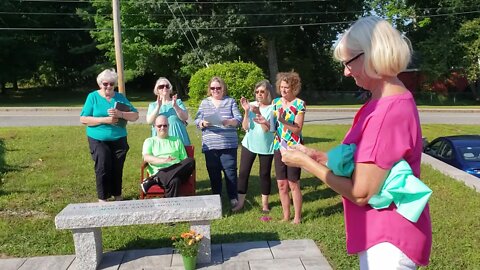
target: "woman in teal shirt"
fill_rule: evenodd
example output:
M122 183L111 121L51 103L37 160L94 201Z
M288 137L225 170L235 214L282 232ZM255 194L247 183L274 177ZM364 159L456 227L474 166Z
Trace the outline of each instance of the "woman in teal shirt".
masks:
M238 182L238 205L231 211L238 211L243 208L248 187L248 182L253 163L258 155L260 164L259 171L260 182L262 197L262 212L267 213L270 211L268 199L271 191L271 168L273 159L274 147L274 135L270 130L269 122L273 115L273 108L271 104L273 96L273 87L268 80L262 80L255 85L254 91L256 101L249 103L246 98L242 97L240 102L245 112L243 119L242 126L246 133L242 141L241 154Z
M152 124L158 115L164 115L168 118L169 126L168 135L180 138L185 146L191 145L189 137L186 128L186 122L188 118L188 112L181 99L178 99L176 94L172 96L173 87L168 79L164 77L160 77L156 82L153 92L157 97L156 101L149 104L146 118L146 122L151 125L152 136L156 136L156 131Z
M122 180L124 163L129 147L127 141L127 136L126 125L127 121L136 121L139 116L137 111L123 95L114 91L118 78L114 69L106 69L97 76L97 81L99 89L92 92L88 95L80 115L80 122L87 126L86 131L90 149L91 156L95 163L96 184L97 194L99 202L104 202L112 196L117 200L122 200ZM130 109L121 111L115 108L116 103L122 103Z

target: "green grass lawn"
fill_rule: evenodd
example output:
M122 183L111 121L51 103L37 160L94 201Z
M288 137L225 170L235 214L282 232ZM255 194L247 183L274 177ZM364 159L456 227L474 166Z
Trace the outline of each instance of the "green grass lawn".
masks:
M68 254L74 254L72 234L69 230L55 230L54 218L68 203L96 202L96 194L93 168L83 127L25 127L21 128L0 128L0 257L17 257ZM346 256L341 198L307 173L302 173L303 213L303 223L298 226L279 222L282 213L276 185L273 185L271 203L273 220L269 222L260 222L261 211L257 163L250 181L245 211L234 215L229 211L228 202L224 199L223 218L212 222L212 243L313 238L334 269L359 269L356 256ZM428 269L480 269L480 210L480 194L458 182L437 172L428 166L422 166L422 178L434 191L430 202L433 225L433 243L431 263ZM183 223L176 226L149 225L103 228L103 243L105 250L113 250L166 247L171 246L170 237L188 228L188 224ZM141 148L143 141L151 132L147 125L129 125L129 137L130 151L125 165L123 190L126 200L138 199L139 167L141 160ZM343 125L306 125L304 131L306 144L326 150L339 143L348 127ZM211 194L203 156L200 151L200 133L189 125L189 133L196 149L197 171L197 194ZM424 125L424 135L430 138L440 135L480 133L480 126L440 125Z

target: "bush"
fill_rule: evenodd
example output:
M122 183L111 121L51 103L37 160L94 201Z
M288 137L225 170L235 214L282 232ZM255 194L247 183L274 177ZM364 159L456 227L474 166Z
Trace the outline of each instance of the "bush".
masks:
M252 101L254 97L253 92L255 84L259 81L265 79L263 72L259 67L252 63L248 63L237 61L235 62L230 62L219 64L215 64L197 71L191 78L189 84L189 97L190 95L189 105L193 108L198 108L199 103L207 96L207 85L210 79L215 76L221 77L227 85L228 91L228 95L238 101L242 95Z

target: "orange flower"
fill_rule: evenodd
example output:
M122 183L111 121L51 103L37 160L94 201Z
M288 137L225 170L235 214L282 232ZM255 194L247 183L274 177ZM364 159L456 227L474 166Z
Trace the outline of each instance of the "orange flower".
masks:
M173 245L176 251L181 254L185 256L196 256L198 253L199 246L200 242L203 237L203 235L199 234L192 230L188 231L190 232L184 232L180 234L181 239L174 236L171 238L173 242Z

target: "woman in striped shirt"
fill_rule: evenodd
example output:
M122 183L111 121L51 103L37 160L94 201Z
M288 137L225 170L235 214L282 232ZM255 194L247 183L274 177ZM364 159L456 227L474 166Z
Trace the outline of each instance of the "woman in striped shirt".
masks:
M208 97L202 100L195 118L195 124L202 132L202 151L205 156L207 169L209 176L213 194L221 194L222 190L222 170L226 180L227 193L231 203L232 209L238 203L237 196L237 153L238 143L237 128L242 121L242 117L237 104L235 100L227 95L227 87L224 81L219 77L213 77L209 82L207 92Z

